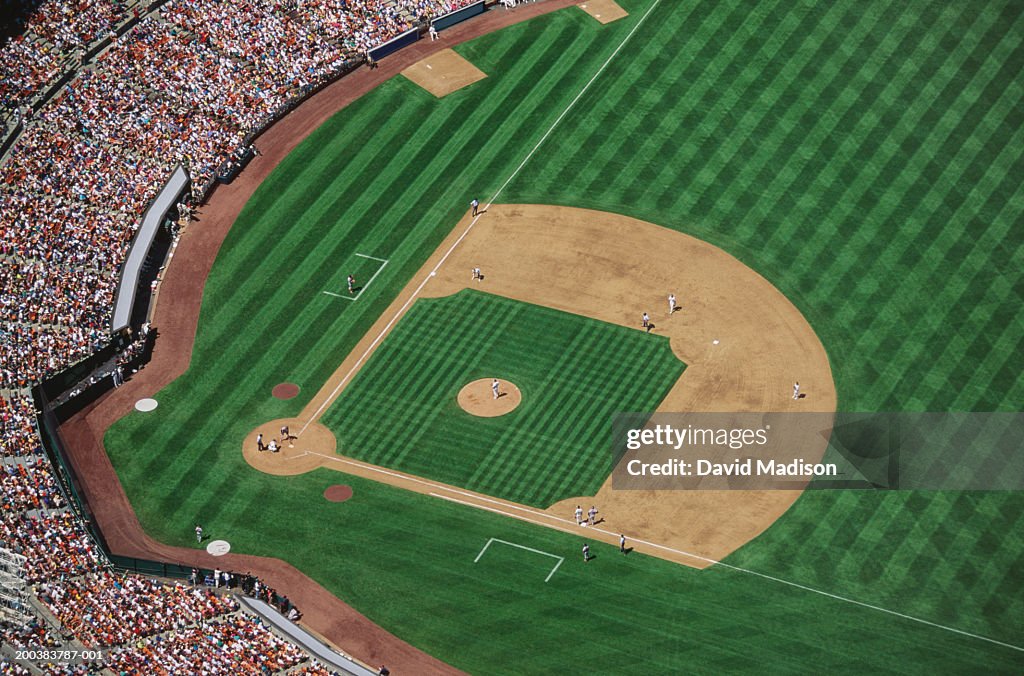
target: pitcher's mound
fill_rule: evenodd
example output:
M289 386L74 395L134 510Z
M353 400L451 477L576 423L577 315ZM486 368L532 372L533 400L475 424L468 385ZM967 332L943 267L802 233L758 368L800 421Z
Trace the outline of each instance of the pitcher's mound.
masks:
M507 414L516 408L521 403L521 392L513 383L503 380L499 380L499 397L495 399L492 387L493 379L487 378L477 380L469 383L460 390L457 399L459 406L470 414L481 417L495 417Z

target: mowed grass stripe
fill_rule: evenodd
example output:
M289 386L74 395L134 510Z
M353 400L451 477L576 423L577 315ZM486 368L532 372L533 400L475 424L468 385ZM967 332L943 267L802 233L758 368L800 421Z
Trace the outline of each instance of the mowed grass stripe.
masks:
M564 485L558 475L539 472L546 459L562 454L562 448L572 448L571 431L565 420L565 414L579 398L586 397L586 384L601 375L600 363L582 367L577 356L581 354L600 354L607 343L607 336L601 336L606 326L575 323L568 325L577 329L563 348L560 343L556 359L545 371L542 382L532 382L524 395L530 398L517 424L507 429L471 476L472 486L505 495L526 496L534 486L547 486L547 497L583 487ZM550 323L550 318L557 316L553 310L533 313L536 330ZM532 504L546 504L543 499ZM551 480L558 476L557 484Z
M393 331L352 383L350 389L367 393L376 409L404 411L401 424L382 433L378 425L364 425L366 447L348 449L352 454L376 463L397 466L408 449L397 436L404 432L416 432L425 426L425 417L435 414L442 404L438 400L459 377L452 370L462 353L484 334L494 335L505 327L515 314L514 306L493 309L489 316L494 320L482 328L471 319L480 315L481 307L474 296L465 301L465 314L457 321L449 305L430 300L419 300L401 321L402 332ZM329 425L352 418L361 418L357 397L343 395L324 417L324 422ZM416 343L443 345L443 349L422 353L414 347ZM416 393L429 392L431 396L425 401L416 401ZM437 383L443 378L453 381L446 384Z
M498 79L497 90L488 92L489 96L464 101L464 109L453 112L454 119L465 119L468 115L482 120L479 124L471 127L475 133L455 133L449 137L443 151L432 151L429 156L412 161L414 165L425 168L411 182L404 176L396 176L395 183L404 187L399 196L390 190L391 210L385 212L385 216L395 210L401 210L404 220L421 219L425 211L441 197L440 203L468 204L468 186L463 177L478 174L477 164L489 158L499 158L510 173L513 160L499 144L491 142L500 132L504 120L517 118L534 119L523 115L507 102L529 100L528 92L552 69L551 65L566 47L571 31L564 27L544 32L536 42L536 46L543 46L544 52L531 67L531 77L523 80ZM569 45L582 52L583 43L577 38ZM404 194L418 195L418 203L407 201Z
M539 492L536 488L547 484L543 477L563 477L548 470L555 459L565 455L574 459L573 454L562 451L574 447L577 441L575 432L580 419L593 423L600 418L588 416L589 390L593 385L606 379L602 361L584 366L579 362L578 355L600 353L598 347L602 337L600 327L584 326L573 338L567 349L561 352L559 361L550 369L548 379L535 394L537 405L531 408L531 415L518 428L513 428L497 449L497 457L509 460L515 457L516 462L493 463L488 474L477 474L480 478L478 485L496 485L503 494L528 496ZM535 442L530 444L517 433L521 429L529 431ZM558 389L562 389L563 396L556 399L550 394ZM577 492L586 492L587 486L573 486ZM570 388L556 388L564 381L569 381ZM539 504L544 504L545 495ZM535 499L530 504L538 504Z
M723 9L715 3L662 4L597 82L581 107L568 116L505 195L522 202L596 206L697 233L750 263L803 310L831 353L843 408L1015 408L1024 395L1019 373L1024 349L1024 300L1020 291L1020 112L1007 110L1017 97L1020 54L1013 46L1022 7L988 1L965 5L854 3L771 9L761 29L776 52L743 38L744 49L704 76L704 69L758 5L748 0ZM257 262L295 218L248 210L227 241L208 284L192 370L158 397L162 406L150 416L131 415L108 434L111 457L146 528L157 537L186 546L195 520L231 540L235 551L286 557L396 634L470 672L494 670L497 662L532 673L596 663L633 664L640 670L763 668L884 670L901 663L924 669L1013 671L1020 661L998 647L752 580L713 570L691 575L597 545L598 560L552 581L541 598L534 589L512 589L459 559L471 560L495 528L542 548L565 549L568 564L579 566L579 539L351 478L360 497L338 508L323 505L321 492L336 476L325 472L284 479L262 476L242 463L237 451L242 434L292 406L270 398L263 385L301 363L313 393L465 210L469 196L500 184L518 161L531 124L504 117L502 133L492 136L469 172L450 169L438 192L379 222L373 208L352 222L323 220L320 247L381 246L392 261L377 290L337 315L293 311L267 322L257 303L237 306L237 322L216 301L236 303L234 273L269 274L271 267L221 267L240 241ZM1012 642L1024 616L1020 580L1011 573L1022 565L1019 494L896 494L806 493L777 524L730 559L759 570ZM573 7L512 30L474 40L459 51L495 59L487 80L436 102L404 83L391 83L340 115L352 129L377 125L392 96L416 102L395 135L419 142L427 117L471 137L482 119L449 116L461 99L493 97L496 82L528 73L534 47L509 48L538 27L561 21L587 31L585 41L551 63L600 64L636 19L602 28ZM205 372L218 369L235 331L275 334L227 391ZM350 176L332 189L377 191L402 173L411 181L438 167L389 166L387 177ZM731 17L722 42L704 46L695 31L710 16ZM684 207L693 175L721 164L694 207ZM470 425L442 427L447 443L462 445L483 439ZM761 638L735 632L736 607L767 629ZM617 635L617 642L564 641L567 618L582 635ZM252 201L275 205L291 183L284 181ZM510 107L544 118L545 103L526 99ZM216 414L190 429L193 400ZM764 154L789 144L809 160ZM764 84L729 89L751 69ZM968 88L995 110L965 106ZM553 184L573 156L587 164ZM290 320L312 319L305 344ZM381 135L367 142L381 156L392 156ZM248 281L244 286L268 297L277 289ZM635 18L648 3L622 0ZM308 537L321 546L296 550L294 541ZM468 632L481 639L471 645L452 639ZM630 134L618 136L617 119L629 120ZM971 118L950 126L949 109ZM666 578L685 594L663 594ZM716 221L742 215L744 227ZM503 423L499 418L487 427L496 439ZM642 174L622 170L631 159ZM519 622L525 608L537 622ZM311 509L309 523L292 518ZM608 161L618 144L624 157ZM552 117L565 105L552 100ZM727 89L731 108L719 105Z
M972 248L969 254L961 258L962 263L954 275L948 276L949 283L937 285L938 307L947 307L951 313L960 314L971 305L960 302L964 295L976 293L985 283L976 279L978 272L990 270L992 246L984 246L975 234L970 240ZM956 213L951 215L945 203L934 206L928 214L915 213L908 219L908 223L949 223L948 228L956 225L962 228L961 219L975 209L963 210L971 195L964 195ZM933 238L928 250L933 260L943 261L956 259L950 256L949 246L957 242L958 238ZM945 191L959 192L955 187L960 178L960 173L944 172L941 176L929 182ZM998 154L1000 148L1011 148L1015 146L1006 145L1006 139L997 133L990 133L984 143L988 157ZM976 146L971 158L962 157L959 165L969 167L980 157L982 148L975 144L962 144L951 135L951 144L962 148L960 155L966 155L968 146ZM960 317L951 317L948 312L946 319L935 327L935 331L947 332L951 324L956 325L960 323ZM993 203L991 191L981 191L972 201L979 203ZM1003 108L1013 110L1020 101L1019 90L1010 104L992 106L993 111ZM904 264L916 266L923 256L922 252L907 261L901 260ZM996 328L974 323L984 336ZM938 195L932 189L918 205L918 213L923 209L929 195ZM905 279L901 286L911 287L911 279ZM956 364L962 363L958 357L947 363ZM1008 87L1000 103L1007 100ZM907 248L914 251L923 252L924 248ZM980 141L976 133L972 138ZM1002 232L995 238L1002 239ZM972 192L978 193L979 187ZM989 224L988 229L996 225Z
M548 422L539 426L527 425L549 441L537 448L536 459L526 464L528 469L509 473L507 469L496 476L505 490L515 490L532 504L548 504L572 489L577 493L588 494L594 493L610 472L608 442L612 414L626 406L631 410L652 410L668 391L652 391L638 374L618 379L612 365L630 361L647 364L645 372L680 374L682 365L673 357L660 338L651 336L647 346L641 343L602 351L605 356L600 363L585 364L568 362L551 370L556 373L570 373L576 393L570 400L544 401L544 408L561 411L558 415L549 414ZM573 453L551 453L550 444L561 444L569 447L593 449L598 457L588 462L581 462ZM571 354L586 353L597 348L591 336L582 333L566 353ZM560 477L559 494L544 493L540 490L545 476ZM638 402L632 402L624 393L630 389L642 390L645 396ZM656 358L668 353L671 363Z
M352 397L340 397L324 417L324 424L345 422L345 428L362 430L362 434L346 452L359 455L373 462L385 462L389 452L397 452L402 449L395 446L396 438L404 430L415 430L422 416L437 406L417 400L429 383L430 378L449 374L450 353L445 349L426 355L419 355L403 347L403 342L390 334L370 359L380 365L371 370L368 361L347 387L367 391L368 402L355 402ZM409 321L406 331L420 340L435 344L446 343L454 348L466 340L472 331L470 322L449 323L430 321L429 314L424 310L425 300L413 305L401 322ZM380 426L352 424L346 421L350 418L358 419L358 411L355 407L358 403L369 404L381 410L398 410L402 414L396 425ZM430 390L437 397L442 392Z
M770 199L762 200L756 213L748 212L750 218L775 223L785 223L785 227L767 229L759 238L770 244L788 236L799 237L807 236L802 230L811 226L817 228L817 218L809 222L807 217L815 207L812 201L804 201L800 192L790 193L794 185L805 185L812 172L823 170L822 144L828 144L838 125L855 122L860 116L860 106L878 96L870 76L837 79L816 77L813 69L817 58L829 58L820 51L805 62L800 75L791 82L786 94L780 98L780 106L788 99L801 102L786 109L788 132L764 164L762 175L769 183L763 194ZM837 50L836 55L847 56L835 68L842 70L848 63L881 68L889 63L888 58L865 62L857 56L857 48L866 38L863 31L873 29L889 18L883 15L875 25L858 20L849 50ZM895 36L889 31L882 42L894 45L886 50L878 50L886 57L896 50L897 38L901 48L909 48L907 41L911 31L905 29ZM776 267L784 270L790 267L791 259L783 258L775 261ZM846 84L861 82L860 87L850 92L849 87L837 88L839 83ZM800 248L792 247L786 251L796 256ZM837 119L837 115L845 110L845 114ZM826 204L820 207L827 210L830 205Z
M642 376L619 381L620 389L619 393L609 393L608 402L601 413L609 422L602 430L592 429L590 438L584 442L603 450L605 457L594 463L593 469L581 463L563 467L556 469L564 479L565 483L570 486L584 484L590 477L599 487L613 469L613 451L609 440L611 436L611 420L615 414L624 411L646 411L655 410L659 402L666 396L672 385L668 384L663 392L650 392L644 385ZM682 365L670 351L660 350L650 355L649 370L656 371L678 372L681 376Z
M298 293L309 294L309 283L305 276L312 270L320 270L328 255L335 255L329 245L342 249L352 229L346 228L324 243L322 230L312 227L313 219L302 212L296 212L300 214L297 227L278 227L280 234L271 249L262 244L249 247L247 241L237 242L227 241L224 248L227 258L222 264L230 271L231 284L207 284L214 287L221 286L232 289L232 297L225 299L220 312L224 321L219 332L215 332L210 338L214 344L224 344L237 335L235 328L249 317L262 313L272 318L286 318ZM250 251L257 257L246 256L236 262L232 259L235 251ZM247 275L257 275L256 286L244 282ZM291 296L267 296L273 290L283 293L290 290ZM225 372L231 372L237 365L237 359L235 364L223 366ZM331 166L330 158L322 158L324 168ZM292 219L282 216L280 223L287 223ZM273 219L275 214L265 214L264 219ZM290 280L290 284L281 284L281 279ZM335 184L331 183L330 190L335 191ZM261 333L256 334L261 337L267 337ZM340 174L336 181L342 180Z
M727 114L726 102L721 98L709 94L718 84L715 75L726 67L717 53L701 78L710 111L702 123L697 118L693 127L701 136L683 145L686 151L677 158L678 171L689 178L687 190L680 192L678 200L673 203L672 209L699 215L704 215L693 210L707 190L711 190L711 195L716 195L712 174L702 172L717 149L729 149L735 141L730 136L736 121L733 116ZM807 32L804 44L817 44L819 52L827 42L827 36L837 29L838 22L826 15ZM641 200L646 187L634 183L632 191L625 194ZM824 55L810 55L807 60L824 59ZM705 110L697 109L695 113L703 118ZM732 53L729 60L740 58L738 53ZM837 7L835 11L838 16L842 16L842 10ZM802 63L798 59L790 63Z
M954 153L957 147L963 147L963 143L957 139L951 133L946 136L947 140L946 144L950 152ZM948 214L943 213L938 216L941 220L936 220L936 225L945 226L948 224L957 222L948 219ZM901 217L898 221L893 218L892 213L895 213L890 211L890 218L888 222L888 226L895 227L899 226L904 222L904 218ZM921 217L920 221L913 218L907 219L911 222L929 221L934 220L930 215ZM970 279L970 276L964 277L964 273L968 270L962 268L954 279ZM953 176L946 179L947 183L951 185L956 183L958 179L958 173ZM932 184L943 181L938 177L934 177L927 183ZM939 135L944 135L945 131L940 128L936 133ZM924 189L919 188L918 194L925 193ZM968 263L968 259L964 259L964 264ZM967 287L961 293L967 293ZM886 302L885 300L880 298L879 302ZM993 136L989 136L990 140L996 138ZM1000 138L997 142L1001 144L1002 140ZM942 119L949 120L948 116ZM994 153L989 153L990 158ZM952 167L956 165L948 165Z
M886 188L891 191L901 190L904 197L915 179L912 172L901 173L900 169L905 168L912 150L919 151L922 146L912 138L920 130L915 125L931 107L933 96L924 94L921 88L905 89L908 78L912 76L915 64L926 59L926 55L913 53L905 60L901 60L899 73L880 73L890 84L877 95L884 100L893 100L886 108L886 117L875 116L875 124L864 132L864 139L873 139L875 150L869 161L861 160L873 171L861 171L842 195L838 196L833 211L836 222L847 222L855 213L858 220L874 223L880 218L878 209L893 208L901 203L901 198L878 199L878 195L888 195ZM849 275L864 276L847 266L841 275L838 270L829 270L824 280L825 290L835 292L837 285L849 280ZM843 264L847 257L836 258L835 265ZM870 245L870 240L864 239L863 245ZM890 133L883 133L882 129L891 129Z
M559 494L588 494L608 472L598 477L592 474L586 482L574 485L567 482L565 473L553 470L563 459L569 462L581 462L577 454L560 452L561 448L569 449L578 448L597 449L586 444L586 431L599 428L605 424L600 411L601 400L606 396L613 396L609 391L614 385L618 369L613 368L614 364L629 360L632 355L621 355L618 342L609 346L600 325L586 327L575 336L558 363L551 368L549 380L539 394L540 413L546 415L546 420L532 419L526 427L542 441L525 467L501 466L495 479L504 490L512 490L532 504L548 505ZM549 396L565 377L572 381L568 400ZM559 477L559 493L542 493L543 477ZM509 449L527 444L513 433L504 443ZM601 354L600 361L582 363L577 356L582 354ZM583 463L589 467L600 466L600 452L595 459Z
M424 157L432 157L445 156L445 153L441 153L439 149L429 149ZM248 363L253 352L240 352L240 363ZM381 199L388 199L390 204L395 204L392 193L389 198L389 191L381 191ZM306 250L310 252L324 251L323 247L316 247L312 246L312 242L309 242ZM306 228L295 228L291 231L305 231L307 236L320 237L314 233L310 234L310 231ZM431 166L430 171L426 171L423 175L441 175L440 171L434 170ZM401 163L407 159L402 157L398 156L392 159L392 163L397 162L401 167ZM307 260L305 264L318 266L319 262ZM365 191L365 189L359 189L359 193L372 194L376 193L373 191ZM224 373L229 373L231 369L225 369ZM285 307L288 305L283 303L279 306ZM445 142L451 138L444 138ZM424 191L427 195L431 191ZM396 178L396 181L400 181L400 178ZM400 174L395 173L395 176L399 176ZM501 107L496 106L496 110ZM284 255L282 259L287 259ZM368 226L373 223L367 223ZM449 164L455 164L453 162ZM257 296L258 294L253 294Z
M782 81L786 76L781 69L761 89L757 102L751 102L750 110L764 109L750 129L749 138L758 139L749 155L738 160L739 167L734 179L726 187L721 198L706 207L710 221L738 228L737 236L746 240L753 235L752 224L763 222L765 205L762 201L749 198L760 184L770 183L772 177L777 177L779 166L786 161L796 143L817 147L816 152L827 157L844 157L846 153L839 151L827 152L824 147L831 146L837 130L852 126L860 115L855 105L859 100L865 84L871 81L871 75L842 78L843 89L837 92L822 90L808 109L818 112L810 130L802 129L797 123L807 113L802 108L781 103L790 99L800 86L800 80L794 77L787 84ZM844 44L857 45L835 53L847 57L835 67L842 71L852 64L858 64L861 73L879 68L888 55L874 39L880 26L892 25L898 16L897 6L893 5L885 12L874 15L874 21L869 21L870 14L865 13L847 33ZM829 203L799 204L780 226L806 218ZM832 160L824 166L817 179L819 184L832 182L840 163ZM844 135L850 147L857 142L854 135ZM825 247L830 239L819 238ZM804 137L799 140L798 131L802 131Z
M628 67L614 60L580 103L580 109L569 113L563 120L563 131L547 140L552 146L552 151L537 157L533 166L536 174L529 179L544 194L556 193L564 182L587 180L588 184L610 171L630 171L629 164L637 155L635 146L626 147L626 143L635 143L634 133L644 117L642 113L657 105L664 95L665 85L675 80L679 71L686 61L686 54L680 53L670 56L658 47L659 39L655 36L649 41L645 41L640 52ZM690 12L677 9L666 16L657 15L662 22L659 33L684 30ZM631 84L621 97L610 97L603 94L604 89L617 87L625 78ZM563 142L593 130L586 143L570 144ZM598 134L606 141L598 147L593 147ZM601 194L602 187L583 194ZM651 82L651 74L656 74L656 82Z
M218 269L221 262L234 269L235 286L211 285L211 304L220 307L229 307L234 304L235 289L248 287L247 282L266 261L267 252L263 238L263 227L245 227L245 223L255 219L265 222L269 218L285 223L308 224L307 217L342 180L350 180L350 168L355 165L362 171L371 171L387 154L378 154L376 159L367 149L373 146L367 143L362 152L353 153L347 139L355 137L355 127L364 136L366 129L375 129L369 140L381 142L394 135L403 115L412 114L413 103L392 94L387 102L388 108L402 114L393 118L394 122L377 123L375 110L359 102L353 103L351 115L334 117L297 148L267 180L239 216L242 227L232 228L218 257ZM307 226L282 228L280 234L307 240L312 235L323 235ZM337 135L331 133L331 127L345 121ZM303 190L291 190L291 186L303 186Z
M765 111L759 113L747 99L765 86L765 79L760 70L749 66L739 66L735 60L730 60L730 67L739 69L735 76L726 78L729 83L717 98L713 106L708 112L710 118L720 121L707 137L709 142L717 142L714 148L698 155L701 163L699 167L694 166L692 172L695 189L688 192L692 205L689 209L699 214L709 214L721 193L716 190L702 190L703 186L730 185L738 173L738 167L734 160L741 152L744 159L754 150L753 144L747 147L750 130L756 127ZM747 42L738 46L741 53L756 52L758 41L764 47L764 38L760 33L750 35ZM829 59L822 59L816 63L821 72L827 72L831 65ZM763 64L767 59L759 58L756 53L751 61ZM809 92L803 95L810 100Z
M451 297L417 301L322 419L343 441L340 451L360 459L513 500L537 495L533 503L541 506L586 488L594 490L608 473L603 431L618 403L619 383L628 379L627 373L641 373L640 364L675 364L675 368L637 379L647 393L644 400L654 406L682 370L665 340L593 320L466 289ZM524 393L524 401L514 413L494 420L474 419L449 401L467 381L495 376L513 381ZM543 472L544 466L557 467L559 458L583 462L594 468L583 487L570 484L557 472ZM454 444L455 439L470 439L468 444ZM668 357L654 359L662 351Z
M894 213L900 213L900 221L897 221L904 227L898 231L902 235L904 234L911 235L915 223L920 223L920 221L905 216L900 212L896 212L894 206L885 215L891 219ZM938 135L944 135L948 132L940 128L935 133ZM910 161L922 161L914 159L921 157L921 151L919 148L919 154L912 157ZM906 225L909 225L910 229L909 234L906 229ZM896 221L890 220L889 222L896 225ZM893 205L897 204L899 201L893 201ZM926 145L922 145L924 148Z
M585 464L570 454L549 454L528 473L521 475L525 478L530 474L561 476L567 487L578 487L577 493L588 495L593 494L610 472L608 443L610 438L611 416L621 401L625 405L622 394L630 382L636 382L638 374L631 374L625 378L615 378L614 370L603 368L624 360L640 358L654 372L658 365L645 358L651 356L640 346L641 354L625 355L622 349L607 352L607 359L601 364L590 365L591 377L582 380L578 397L569 403L560 402L564 407L555 432L560 432L566 443L578 447L595 449L597 457ZM548 499L552 496L530 496L533 501ZM531 480L523 489L539 485ZM583 479L576 484L571 480L578 475Z
M716 80L716 75L724 70L727 63L742 49L743 35L739 30L746 21L757 21L760 13L740 3L733 3L716 8L714 15L692 32L692 40L702 39L703 43L699 51L695 54L680 78L680 82L691 82L684 98L696 101L700 100ZM641 150L633 156L633 160L621 176L629 180L621 188L621 200L627 203L641 204L648 184L654 180L659 163L641 162L640 158L661 155L669 159L678 152L675 148L665 150L663 137L657 135L635 134ZM689 32L689 27L684 26L678 30Z
M817 148L812 145L813 141L803 136L813 129L812 123L819 118L811 106L815 104L826 108L829 101L834 99L836 92L829 88L835 83L831 77L815 77L809 81L815 97L807 96L800 108L800 121L794 128L786 142L780 146L780 150L789 149L784 158L776 156L780 161L775 165L775 178L767 193L774 196L764 215L765 220L775 223L783 222L797 206L799 191L793 191L793 185L806 185L813 182L813 176L822 169L824 158L817 154ZM801 238L809 237L817 223L809 219L801 220L798 215L792 219L788 228L775 230L768 235L767 244L787 236ZM902 36L899 47L892 50L897 53L902 50L910 51L920 38L921 33L912 31ZM785 251L793 258L781 257L776 264L789 268L800 249L791 247ZM816 59L828 57L820 51L808 63L807 69L813 68ZM861 97L875 95L879 92L867 90L861 93ZM882 65L884 70L891 60Z
M861 204L865 196L876 195L883 182L882 173L876 167L897 157L896 152L902 139L888 139L887 143L881 142L885 135L879 133L878 117L869 129L865 123L857 135L862 141L861 149L866 153L868 148L882 149L889 157L868 156L857 164L864 168L857 170L855 177L846 184L844 195L838 196L824 216L830 222L849 224L855 213L858 220L870 219L870 214L857 211L856 205L860 204L860 209L868 209L876 204ZM830 264L826 269L823 278L819 283L825 287L834 289L841 284L851 285L868 278L862 270L847 263L852 257L837 257L826 257ZM842 243L846 248L878 246L878 242L864 237ZM886 99L886 91L874 91L874 100ZM909 124L899 126L907 133L914 127ZM919 96L914 101L923 104L923 97ZM891 115L898 115L895 108L890 108ZM914 102L906 110L912 111Z
M485 333L472 321L437 321L430 316L431 301L420 301L414 305L418 322L412 324L406 333L427 344L445 345L445 349L424 355L416 351L401 348L405 341L390 335L372 359L403 365L381 376L386 397L376 399L375 404L383 410L390 408L403 411L400 423L382 433L380 429L371 430L366 449L358 449L359 456L376 463L395 466L401 463L413 445L413 437L418 436L443 405L444 399L460 377L453 369L460 354ZM496 309L490 316L494 320L486 334L494 337L514 319L515 307ZM377 379L374 370L361 377ZM331 418L345 420L344 410ZM467 314L472 317L477 309L471 307ZM351 388L361 384L353 381Z
M483 307L483 303L474 308L471 303L467 317L463 317L461 323L466 329L455 336L449 335L439 343L445 345L443 356L433 368L424 368L421 377L413 380L414 386L425 388L426 394L421 401L422 413L411 420L410 429L417 432L416 437L407 439L411 443L401 443L394 446L380 460L390 465L407 465L406 459L410 452L429 452L429 449L412 448L427 430L428 422L436 419L451 402L458 389L470 379L477 379L472 375L480 366L473 360L465 361L461 355L477 351L485 352L502 338L519 313L515 306ZM481 318L485 328L480 326Z
M536 176L536 184L543 194L557 194L563 186L570 184L581 174L590 175L595 171L599 173L604 165L592 164L589 160L573 166L564 160L571 158L579 161L580 144L571 142L575 135L556 135L547 141L552 144L551 150L535 157L529 176L521 174L510 188L510 195L516 195L515 189L517 184L533 183ZM588 123L588 112L592 106L601 106L604 97L599 95L607 77L616 77L614 72L610 74L606 70L597 86L597 93L585 95L579 106L567 115L563 123L569 131L591 128L596 133L605 128ZM681 13L670 13L664 5L653 15L649 25L653 27L668 25L679 27L678 21L682 19ZM620 106L621 112L617 117L616 122L628 117L629 108ZM647 69L633 69L634 77L643 77ZM609 100L616 103L621 101L620 96ZM592 134L587 140L594 139ZM657 44L656 40L650 44Z
M437 151L433 151L432 150L431 155L436 155L437 153ZM399 162L401 159L402 158L398 158ZM427 173L431 173L429 172L424 172Z

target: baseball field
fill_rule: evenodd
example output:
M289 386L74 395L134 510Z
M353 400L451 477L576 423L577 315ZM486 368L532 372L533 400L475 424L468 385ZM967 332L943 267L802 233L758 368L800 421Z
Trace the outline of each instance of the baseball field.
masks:
M678 391L712 364L686 341L722 311L717 281L744 279L740 273L694 273L721 250L776 291L801 349L781 358L770 330L721 338L725 359L745 366L731 389L756 381L761 402L788 402L794 379L809 384L807 405L847 411L1018 411L1024 398L1024 79L1024 5L1018 2L803 2L622 0L627 16L606 24L571 6L453 46L455 52L487 76L439 97L404 76L389 79L317 128L269 174L233 224L205 284L191 364L185 374L156 394L156 411L130 413L107 431L104 447L146 533L167 544L195 547L194 524L238 552L284 559L393 634L458 669L474 673L803 671L1020 672L1024 665L1024 494L1005 491L810 491L772 503L772 520L745 531L716 564L693 568L641 547L624 556L610 540L576 528L557 528L344 471L334 455L540 510L607 491L610 415L684 401ZM483 247L488 221L534 213L539 230L565 228L567 210L585 222L600 211L621 241L601 239L587 262L551 263L563 278L524 265L509 245ZM274 436L285 419L300 451L307 427L331 441L304 471L270 473L252 460L254 434ZM495 377L518 388L516 406L504 415L481 418L458 404L461 387ZM597 260L609 279L655 276L659 289L602 286L601 275L571 277ZM646 246L652 263L617 269L623 256ZM351 500L327 502L323 491L336 483L352 487ZM684 538L691 516L656 513ZM678 293L683 311L666 318L664 293ZM479 256L484 280L471 281L468 255ZM271 396L285 382L299 387L294 399ZM650 335L638 323L648 310L655 321ZM473 219L466 211L475 197L485 212ZM728 512L715 512L723 531L732 528Z

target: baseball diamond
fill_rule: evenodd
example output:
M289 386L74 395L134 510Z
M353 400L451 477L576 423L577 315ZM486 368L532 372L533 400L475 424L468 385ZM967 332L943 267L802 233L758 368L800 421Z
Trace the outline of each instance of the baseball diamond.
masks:
M203 537L231 543L219 564L266 575L305 611L304 625L348 653L398 673L536 674L584 669L601 673L776 671L1019 672L1024 666L1024 490L826 490L806 481L793 490L615 490L612 422L617 414L909 412L1018 412L1024 397L1024 235L1024 6L1005 0L944 3L615 0L590 3L546 1L489 10L328 85L260 135L257 155L232 184L219 185L178 240L151 319L160 332L148 366L61 426L91 509L115 554L197 565L209 561ZM815 464L828 452L830 428L783 438ZM132 407L145 397L159 404L145 413Z

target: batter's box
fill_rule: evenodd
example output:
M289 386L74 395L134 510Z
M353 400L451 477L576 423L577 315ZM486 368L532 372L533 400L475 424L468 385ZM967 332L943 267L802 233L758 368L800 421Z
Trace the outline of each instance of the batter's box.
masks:
M355 253L353 257L348 259L337 271L341 276L336 289L323 290L323 294L350 301L356 301L367 290L389 261L386 259L359 253ZM352 282L348 283L351 276Z
M485 73L451 49L445 49L420 61L403 71L402 75L439 98L451 93L487 77Z

